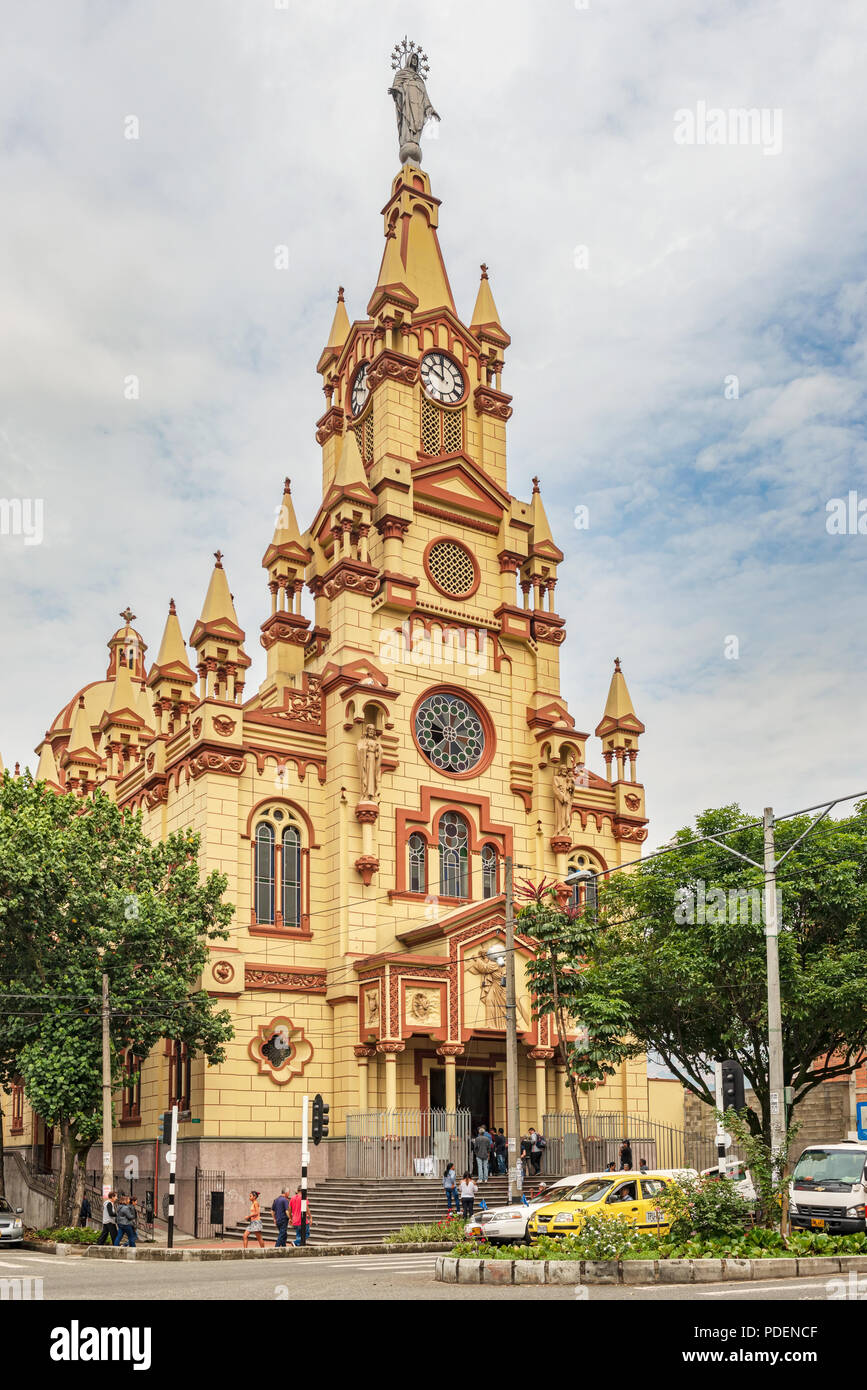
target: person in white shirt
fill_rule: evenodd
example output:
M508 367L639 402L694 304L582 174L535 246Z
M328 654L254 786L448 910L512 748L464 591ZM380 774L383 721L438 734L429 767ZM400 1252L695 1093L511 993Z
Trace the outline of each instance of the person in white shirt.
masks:
M475 1196L478 1192L478 1188L472 1177L471 1173L466 1171L459 1185L462 1213L466 1219L473 1214Z

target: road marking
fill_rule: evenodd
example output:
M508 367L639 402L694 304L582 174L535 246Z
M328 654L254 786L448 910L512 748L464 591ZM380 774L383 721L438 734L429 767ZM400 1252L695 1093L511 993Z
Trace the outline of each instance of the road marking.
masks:
M18 1269L27 1267L25 1264L2 1261L0 1261L0 1267L5 1268Z
M726 1288L695 1290L699 1296L708 1296L713 1297L726 1296L743 1285L754 1290L766 1291L796 1283L798 1288L827 1289L827 1280L820 1281L796 1279L792 1278L764 1282L738 1281L731 1281Z

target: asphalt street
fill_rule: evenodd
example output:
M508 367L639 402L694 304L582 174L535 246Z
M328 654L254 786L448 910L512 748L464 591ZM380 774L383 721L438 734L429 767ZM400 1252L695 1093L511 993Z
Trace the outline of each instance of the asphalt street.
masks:
M523 1301L684 1301L710 1304L735 1301L827 1301L833 1290L827 1278L766 1281L738 1284L629 1287L596 1285L580 1287L535 1286L493 1287L437 1283L433 1277L436 1255L417 1254L317 1257L302 1259L172 1263L91 1260L76 1256L52 1256L9 1248L0 1252L0 1280L24 1278L41 1279L43 1299L87 1302L136 1299L150 1301L288 1300L293 1301L356 1300Z

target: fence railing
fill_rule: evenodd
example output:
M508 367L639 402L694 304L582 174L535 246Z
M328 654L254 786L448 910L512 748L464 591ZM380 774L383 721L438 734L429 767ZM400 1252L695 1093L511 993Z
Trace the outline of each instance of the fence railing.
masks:
M716 1145L713 1139L690 1133L681 1128L618 1112L594 1112L581 1115L587 1160L586 1169L582 1163L574 1112L549 1113L543 1117L543 1132L547 1141L542 1168L542 1172L567 1174L585 1171L604 1171L612 1162L620 1169L620 1148L624 1139L629 1138L632 1155L632 1167L637 1170L643 1158L649 1168L693 1168L700 1172L715 1165L717 1161ZM727 1150L728 1157L741 1157L735 1146Z
M470 1109L450 1111L438 1109L393 1109L351 1113L346 1116L346 1175L350 1177L373 1178L440 1177L450 1161L461 1174L470 1167Z

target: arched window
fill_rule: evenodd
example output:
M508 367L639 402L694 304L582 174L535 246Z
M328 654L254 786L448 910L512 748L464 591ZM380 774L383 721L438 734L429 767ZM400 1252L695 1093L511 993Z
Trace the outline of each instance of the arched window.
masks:
M168 1108L177 1104L180 1112L190 1111L191 1075L191 1060L187 1045L176 1040L170 1043L170 1079Z
M449 810L442 815L439 826L440 896L468 898L468 824L463 815Z
M301 924L301 838L297 827L290 825L283 831L282 842L283 863L282 868L282 912L284 926L299 928Z
M485 845L482 851L482 897L487 898L495 896L497 892L497 852L493 845Z
M413 833L409 838L408 847L409 891L416 893L425 893L427 889L427 876L426 855L427 845L424 836L419 833Z
M14 1135L24 1134L24 1086L20 1079L15 1079L12 1088L12 1108L10 1132Z
M595 910L598 902L598 886L600 879L596 876L600 871L600 866L591 858L585 855L580 855L570 859L568 870L570 876L577 872L584 872L595 876L571 883L571 894L569 904L571 908L589 907Z
M274 924L274 914L275 881L274 874L274 833L270 824L264 822L257 826L255 844L255 896L254 900L256 921L261 924Z

